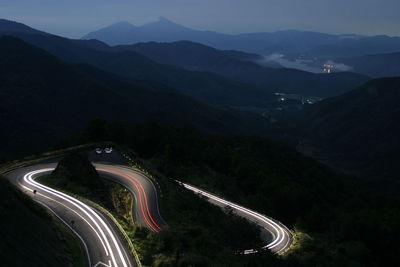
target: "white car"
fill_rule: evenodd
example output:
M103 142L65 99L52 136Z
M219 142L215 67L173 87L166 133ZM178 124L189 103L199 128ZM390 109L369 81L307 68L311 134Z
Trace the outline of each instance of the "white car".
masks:
M110 148L106 148L104 149L105 153L109 154L112 153L113 150L111 146Z
M95 150L96 154L101 154L103 152L101 148L96 148Z

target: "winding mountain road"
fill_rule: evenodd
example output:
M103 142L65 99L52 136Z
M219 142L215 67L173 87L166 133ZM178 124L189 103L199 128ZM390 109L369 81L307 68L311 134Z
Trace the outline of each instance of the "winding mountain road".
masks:
M76 199L68 195L51 188L38 183L35 179L41 176L49 174L54 170L56 163L51 163L47 164L41 164L15 170L4 174L10 181L40 204L46 208L63 222L81 241L86 252L88 266L130 267L137 266L125 241L115 224L107 217L95 209Z
M127 166L119 165L99 164L95 163L95 166L101 177L114 181L122 185L131 192L135 199L135 204L133 216L136 225L147 228L152 231L158 232L167 226L167 225L160 213L158 202L158 196L157 191L152 181L147 177L141 173L133 170Z
M57 164L56 160L51 163L34 165L29 167L17 169L4 174L10 181L34 200L46 208L63 222L81 241L85 249L89 266L130 267L137 265L122 234L112 220L97 210L70 196L54 189L38 183L35 179L41 176L50 174L55 168ZM89 156L101 177L119 183L128 189L134 197L133 217L136 224L158 233L167 226L159 211L157 190L152 181L144 175L126 166L126 162L118 152L97 155L92 151Z
M57 161L51 163L39 164L14 170L4 174L11 182L56 216L80 239L86 252L88 266L130 267L138 266L132 255L126 241L112 220L97 210L68 195L39 183L35 179L41 176L50 174L57 165ZM102 178L108 179L120 184L132 193L134 200L133 215L135 223L140 226L148 228L150 231L159 232L167 227L167 224L160 214L158 199L158 192L151 179L142 173L138 172L127 166L124 158L117 152L110 154L97 155L93 152L89 152L89 157ZM263 230L262 238L268 243L263 249L269 249L278 254L283 253L290 245L292 241L292 235L286 227L277 221L199 189L187 184L177 181L180 185L197 194L206 197L208 201L223 208L229 206L238 215L258 224ZM253 249L247 249L242 254L250 254L258 252Z

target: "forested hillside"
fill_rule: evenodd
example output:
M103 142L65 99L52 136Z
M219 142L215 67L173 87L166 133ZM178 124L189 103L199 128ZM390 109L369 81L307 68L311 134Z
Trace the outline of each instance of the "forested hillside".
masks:
M59 221L56 225L56 219L47 214L43 209L35 204L22 193L16 190L4 177L0 176L0 214L1 218L0 227L0 232L2 240L0 244L0 249L2 256L2 266L30 266L34 267L49 266L69 266L73 261L77 264L84 262L83 254L81 255L80 262L72 257L73 253L80 253L81 247L71 247L69 245L78 246L79 242L73 236Z
M306 118L304 123L305 139L302 145L305 149L311 148L316 157L320 157L343 169L379 182L379 187L385 187L385 183L381 183L389 179L398 180L397 162L400 160L398 152L400 148L399 138L400 134L399 122L400 118L400 78L385 78L372 81L348 93L338 97L325 100L309 108L306 114ZM393 185L388 184L388 189Z
M263 56L258 59L253 57L252 61L246 60L232 56L232 52L220 50L196 43L182 41L171 43L141 43L133 45L129 45L112 47L114 51L135 51L159 63L176 66L194 71L205 71L217 74L233 80L255 86L271 92L291 93L309 96L329 97L338 95L347 92L355 87L360 85L368 80L368 77L354 73L333 73L328 75L322 74L309 73L304 71L293 69L263 67L255 62L262 60ZM242 53L242 58L245 57L246 53ZM236 55L241 53L236 51Z
M259 137L212 135L202 133L193 128L177 128L155 123L131 126L126 128L120 127L115 132L115 125L97 121L97 127L89 127L85 134L69 142L87 142L101 136L105 140L114 140L131 148L136 154L135 160L141 163L155 175L159 174L172 179L177 179L207 190L279 220L292 229L305 233L308 238L303 239L299 248L293 251L282 260L276 262L275 258L263 259L275 266L340 266L368 265L377 266L395 260L393 251L398 251L397 243L400 212L399 208L400 200L397 196L382 195L352 177L339 173L283 144L272 142ZM64 145L72 144L65 141Z
M0 92L2 96L0 100L1 120L3 129L8 129L0 134L3 140L8 140L2 147L0 157L7 158L29 152L43 151L50 145L63 137L67 137L80 130L91 120L95 118L103 118L109 120L119 120L126 123L143 122L150 120L161 121L175 125L193 125L207 131L214 132L261 133L265 130L265 120L255 115L220 109L208 106L165 86L149 83L127 81L89 66L70 66L44 51L17 39L10 37L2 37L0 41Z

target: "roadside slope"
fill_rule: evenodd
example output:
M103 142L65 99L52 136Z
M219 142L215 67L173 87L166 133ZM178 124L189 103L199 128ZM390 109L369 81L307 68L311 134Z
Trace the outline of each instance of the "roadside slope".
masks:
M55 219L50 216L40 207L35 204L24 195L13 187L4 177L0 177L0 215L1 219L0 226L0 233L2 240L0 245L0 249L2 256L2 265L7 266L61 266L69 266L73 264L80 267L84 262L74 262L71 253L77 252L71 250L67 244L75 244L78 254L80 253L80 242L76 239L72 238L72 233L67 232L64 228L64 233L59 232L64 226L55 227ZM84 259L82 250L82 261ZM69 240L65 239L68 235Z

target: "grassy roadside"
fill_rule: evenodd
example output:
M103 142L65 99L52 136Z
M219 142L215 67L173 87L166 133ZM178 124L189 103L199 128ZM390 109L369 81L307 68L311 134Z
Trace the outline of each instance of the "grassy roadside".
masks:
M154 266L262 266L266 262L275 263L278 259L268 251L257 255L245 256L237 255L238 250L262 247L262 242L259 238L259 231L258 227L239 217L224 211L191 193L176 184L173 180L166 177L154 168L151 161L140 160L135 153L126 147L119 147L120 151L126 158L133 169L142 172L154 181L159 192L160 200L160 209L169 226L168 229L156 235L139 229L135 237L140 245L139 252L144 258L144 262L149 263Z
M0 250L2 257L2 266L61 266L86 266L85 258L81 256L83 252L80 247L80 242L76 240L60 221L50 214L45 208L34 202L26 195L18 190L10 183L6 179L1 177L0 180L0 233L1 239L0 246Z
M291 245L282 255L283 258L287 258L290 255L295 254L302 249L302 245L303 246L305 242L312 240L312 239L308 234L304 233L297 229L294 229L294 231L292 231L292 237L293 239Z
M59 232L60 240L65 243L67 252L71 255L73 264L74 267L86 267L88 264L86 256L86 253L82 243L77 236L73 233L71 231L68 227L57 219L55 217L53 221L58 234Z

